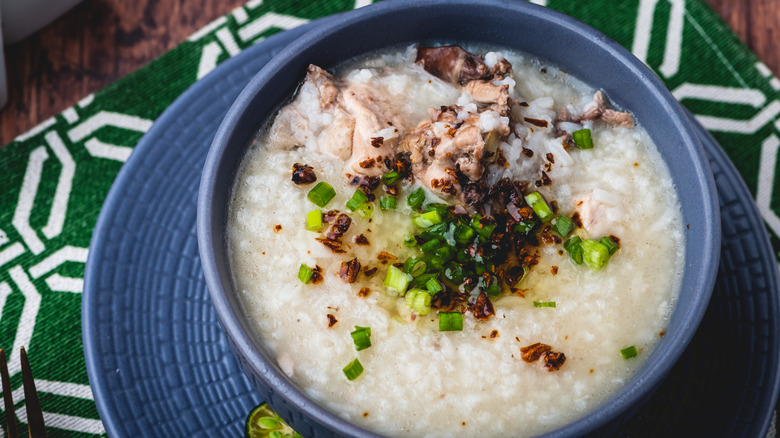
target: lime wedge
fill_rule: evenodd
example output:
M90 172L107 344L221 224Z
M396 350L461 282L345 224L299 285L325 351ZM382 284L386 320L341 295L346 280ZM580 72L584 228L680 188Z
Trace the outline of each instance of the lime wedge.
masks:
M271 408L267 403L262 403L252 410L246 420L245 433L245 438L302 438L302 436L296 432L279 417Z

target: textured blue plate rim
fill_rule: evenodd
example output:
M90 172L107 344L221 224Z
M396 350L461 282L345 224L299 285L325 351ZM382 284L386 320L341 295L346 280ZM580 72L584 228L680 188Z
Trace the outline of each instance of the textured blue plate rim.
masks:
M780 338L780 325L778 321L780 314L780 274L771 245L768 232L762 216L744 180L726 153L711 134L702 126L688 110L683 109L692 122L703 145L708 144L715 160L719 160L725 175L731 180L732 186L745 199L749 199L749 211L748 218L760 244L758 248L762 260L766 261L771 260L770 267L766 272L769 289L773 289L775 293L768 295L773 311L769 314L775 316L775 339ZM763 399L768 401L768 408L761 425L762 437L766 435L772 422L778 399L780 395L780 350L776 341L774 345L774 358L770 375L768 391L764 391Z
M109 407L110 393L106 392L97 362L97 340L92 338L98 334L90 332L90 327L94 328L89 309L96 304L94 294L89 293L91 281L90 266L95 264L103 244L94 238L90 250L90 255L87 265L82 307L82 324L84 335L84 347L88 373L98 409L109 436L119 436L114 425ZM194 95L203 87L223 79L219 72L227 71L229 65L241 62L234 58L222 64L211 74L197 82L180 96L157 120L151 130L136 147L133 154L141 156L147 148L152 148L154 143L151 138L155 131L175 118L176 114L192 100ZM129 165L133 163L132 155L118 175L106 200L93 236L99 236L98 232L107 232L106 228L109 221L103 217L107 212L111 195L129 179L132 171ZM742 187L742 191L749 193L748 189L725 154L710 135L698 123L693 122L699 134L708 137L716 152L723 157L726 173L733 173L734 178ZM769 245L766 231L760 215L754 205L754 212L750 217L765 242L760 248L768 260L772 260L774 256ZM780 391L780 375L775 372L771 391L765 392L773 407ZM763 420L762 431L768 429L772 416L772 407L767 407ZM772 277L769 282L777 286L777 272L771 271ZM237 56L249 56L250 48ZM274 41L272 37L260 44L270 43ZM772 314L775 318L778 314L775 305ZM776 359L774 363L776 371L780 361ZM777 297L772 294L772 300L777 304ZM298 28L284 33L298 32ZM708 141L702 138L703 144ZM114 203L120 201L115 199Z
M158 132L164 131L163 127L169 125L183 109L191 105L197 98L201 89L208 89L214 84L224 79L222 72L230 72L234 67L242 64L241 56L251 57L253 49L258 51L261 46L287 45L292 41L285 41L292 37L294 39L331 18L325 17L291 30L279 33L245 50L238 55L222 63L213 71L193 84L178 97L155 121L150 129L141 139L117 175L105 200L94 229L85 269L81 308L82 314L82 339L88 378L98 412L108 435L112 437L121 435L112 417L111 398L105 377L100 366L99 339L95 317L98 308L97 295L93 291L99 283L97 266L99 255L105 251L105 241L99 237L108 234L113 226L111 219L124 200L121 196L121 188L129 183L143 162L143 156L160 142Z

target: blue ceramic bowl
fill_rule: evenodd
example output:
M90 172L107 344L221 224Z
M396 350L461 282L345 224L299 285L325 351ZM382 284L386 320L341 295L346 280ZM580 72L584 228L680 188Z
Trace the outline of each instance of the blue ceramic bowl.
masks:
M652 137L670 169L682 206L686 230L685 267L682 292L663 339L635 376L608 401L584 417L550 434L550 436L575 436L612 428L636 411L662 381L690 341L706 309L716 277L720 246L720 219L714 182L703 150L683 110L651 70L616 43L586 25L554 11L522 1L452 1L402 0L385 2L335 17L287 47L254 77L230 109L218 131L207 159L200 187L198 211L198 237L204 273L221 325L243 370L265 399L304 436L376 436L316 404L289 380L259 344L243 314L234 290L226 255L226 216L233 181L244 153L259 129L292 94L311 62L328 69L355 56L384 47L426 41L471 42L512 48L547 60L595 88L602 89L617 106L630 110Z

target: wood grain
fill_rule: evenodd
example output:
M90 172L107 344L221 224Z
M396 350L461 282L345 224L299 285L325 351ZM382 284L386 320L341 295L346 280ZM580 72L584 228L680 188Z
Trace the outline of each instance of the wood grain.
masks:
M96 91L133 72L182 42L190 35L216 18L228 13L245 1L238 0L86 0L42 30L18 43L5 48L9 91L9 103L0 113L0 147L39 123L69 107L88 94Z
M747 46L773 71L775 75L780 76L780 48L778 44L780 40L780 1L776 0L706 0Z
M214 19L226 14L245 1L241 0L86 0L42 30L21 42L5 48L9 89L9 104L0 113L0 145L4 145L20 134L76 103L81 98L104 87L138 69L183 41L191 34ZM706 0L775 74L780 75L780 49L776 46L780 39L780 0Z

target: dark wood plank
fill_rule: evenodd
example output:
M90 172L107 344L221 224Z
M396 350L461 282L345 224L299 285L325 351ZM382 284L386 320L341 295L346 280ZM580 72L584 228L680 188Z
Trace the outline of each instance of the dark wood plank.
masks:
M245 2L241 0L86 0L39 32L18 43L5 48L9 91L9 103L0 113L0 146L10 142L13 138L72 105L88 94L97 91L143 66L183 41L190 35L216 18L229 12Z
M773 71L775 75L780 76L780 49L777 44L780 40L780 1L776 0L706 0L724 20L760 59Z

